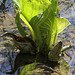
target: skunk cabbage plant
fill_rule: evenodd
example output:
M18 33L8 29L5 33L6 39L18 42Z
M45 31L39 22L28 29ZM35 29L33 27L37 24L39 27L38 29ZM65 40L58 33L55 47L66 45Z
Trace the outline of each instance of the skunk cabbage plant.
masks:
M14 5L18 7L17 12L19 12L16 17L16 22L19 30L22 36L27 35L22 28L22 26L20 22L19 17L22 19L29 28L31 32L33 39L37 46L38 50L38 52L43 53L41 54L46 55L48 56L50 61L56 61L57 57L55 60L55 58L51 59L52 58L52 54L50 53L55 53L56 55L57 51L59 55L60 52L62 47L62 43L60 42L56 45L55 46L56 39L58 34L64 30L68 25L70 25L69 21L67 19L63 18L58 18L59 13L58 0L11 0L16 4Z

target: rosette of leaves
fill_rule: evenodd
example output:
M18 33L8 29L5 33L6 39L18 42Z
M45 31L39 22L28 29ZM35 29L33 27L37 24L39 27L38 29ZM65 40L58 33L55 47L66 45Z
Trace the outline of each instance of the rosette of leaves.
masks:
M52 59L50 59L51 57L55 57L53 56L52 55L53 52L55 56L56 53L58 55L60 52L62 47L62 43L59 42L57 45L55 45L56 39L59 33L63 31L68 25L70 25L69 21L67 19L63 18L59 18L57 17L59 13L58 0L13 0L14 3L18 6L18 10L17 11L21 10L19 11L21 12L17 14L16 19L17 26L22 36L26 36L28 34L26 33L25 33L19 19L19 17L22 19L29 28L32 34L33 39L37 46L38 50L38 52L39 52L44 55L49 57L50 62L51 61L56 61L56 57ZM58 61L58 58L57 59Z

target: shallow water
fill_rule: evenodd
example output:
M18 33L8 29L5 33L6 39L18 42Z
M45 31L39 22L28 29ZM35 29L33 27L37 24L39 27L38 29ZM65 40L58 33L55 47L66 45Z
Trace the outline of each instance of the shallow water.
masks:
M69 55L73 58L71 60L67 59L67 58L63 57L66 61L67 60L68 64L70 64L70 69L68 75L75 75L75 3L74 3L75 1L73 0L68 0L70 1L64 0L60 0L59 4L60 10L60 17L64 17L68 19L71 23L71 25L69 26L62 32L58 35L57 41L61 41L63 42L63 46L68 45L70 45L70 43L73 47L67 51ZM7 75L3 72L7 72L12 70L13 68L13 66L15 58L17 55L19 51L20 50L16 50L16 48L14 46L13 42L11 38L7 38L3 37L5 38L0 38L0 75ZM15 18L14 20L15 15L15 11L13 5L10 0L7 0L5 4L5 8L1 10L0 11L1 11L0 16L0 35L4 33L5 32L12 32L16 34L19 34L19 32L15 23ZM14 74L12 75L19 75L20 69ZM9 5L11 6L7 9L6 9L8 6ZM6 12L5 14L2 12ZM29 32L28 30L27 32Z
M70 21L71 25L66 28L63 32L59 34L58 39L58 40L62 40L63 44L63 46L66 45L70 45L70 43L73 47L67 51L70 55L72 58L72 60L71 61L67 59L64 57L65 61L66 59L67 61L70 65L70 69L68 75L75 75L75 67L74 69L75 65L75 0L68 0L70 1L64 0L60 0L62 3L59 5L61 9L60 10L60 17L62 17L66 18Z

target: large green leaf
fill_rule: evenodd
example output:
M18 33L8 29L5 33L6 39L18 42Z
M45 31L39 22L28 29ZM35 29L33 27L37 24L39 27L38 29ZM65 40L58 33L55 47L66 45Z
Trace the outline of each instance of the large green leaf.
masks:
M50 43L53 44L55 43L55 41L57 34L57 21L55 17L55 15L58 9L57 10L58 7L57 2L58 4L58 0L54 1L56 0L52 0L52 4L49 5L49 6L43 13L36 16L31 19L30 23L35 33L36 33L35 36L39 38L36 39L40 42L41 37L42 39L45 38L47 42L48 46ZM53 4L54 4L54 5L53 6Z
M37 16L35 15L41 14L44 10L45 12L46 8L49 8L47 7L51 4L51 0L12 0L20 9L24 17L25 17L27 21L30 21L32 17Z
M33 17L37 15L40 14L46 10L46 8L48 8L48 6L51 4L51 0L20 0L18 1L18 0L12 0L19 8L21 10L21 16L20 15L21 18L27 25L28 26L32 34L33 37L33 40L35 40L35 34L38 34L36 33L38 31L38 32L40 32L38 31L39 29L38 30L36 29L37 30L34 35L34 31L30 24L29 24L29 22ZM40 33L39 33L39 37L40 37ZM41 40L41 38L40 39ZM38 37L37 37L38 38Z
M20 0L21 4L21 8L20 8L22 12L23 16L25 16L25 17L28 22L35 16L42 13L42 12L46 10L46 7L47 9L50 4L51 4L50 0Z

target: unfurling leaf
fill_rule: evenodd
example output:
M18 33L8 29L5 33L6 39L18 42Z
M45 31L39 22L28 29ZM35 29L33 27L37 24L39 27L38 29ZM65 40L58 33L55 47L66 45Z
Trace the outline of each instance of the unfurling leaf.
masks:
M61 51L62 46L62 42L61 41L59 42L58 43L53 49L49 51L48 56L49 60L52 61L58 61L60 57L59 56L59 55Z

